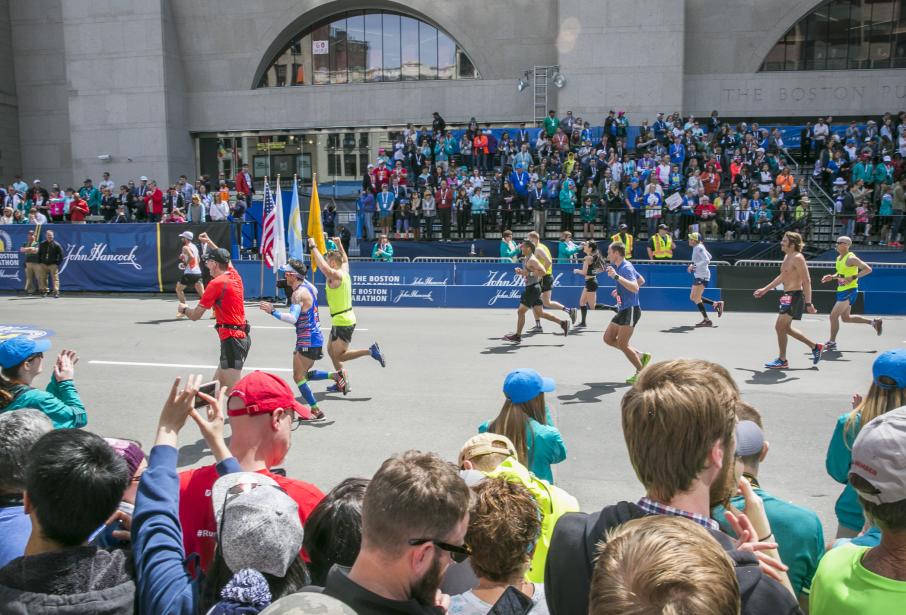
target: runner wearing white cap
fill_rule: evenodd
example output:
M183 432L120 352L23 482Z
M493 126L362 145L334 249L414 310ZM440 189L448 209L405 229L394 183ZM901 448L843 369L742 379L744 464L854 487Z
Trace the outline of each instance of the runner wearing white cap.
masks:
M838 255L835 261L835 273L824 275L821 280L823 284L834 281L837 283L836 301L830 315L830 338L824 345L824 351L837 351L836 339L840 326L840 320L846 323L870 324L878 335L882 334L883 323L882 319L871 319L860 316L851 315L851 309L858 296L859 279L871 274L872 270L871 266L859 259L850 249L852 245L852 238L845 236L840 236L836 242L836 250Z
M191 231L184 231L179 236L182 240L182 246L179 258L183 272L176 285L175 290L180 304L186 304L184 289L192 285L200 298L204 293L204 285L202 281L202 274L198 249L193 242L194 236ZM177 318L184 319L186 315L178 310Z

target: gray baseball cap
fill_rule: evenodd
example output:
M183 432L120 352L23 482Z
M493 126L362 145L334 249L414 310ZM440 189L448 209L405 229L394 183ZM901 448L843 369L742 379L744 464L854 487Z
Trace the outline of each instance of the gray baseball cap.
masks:
M347 605L333 597L321 593L304 591L283 597L273 603L260 613L260 615L356 615L355 611Z
M860 497L876 504L886 504L906 500L906 405L881 415L862 427L853 445L850 472L870 483L873 488L871 492L856 490Z
M282 578L301 550L303 539L303 528L299 518L298 505L274 480L265 475L253 472L240 472L226 475L217 480L212 488L212 500L218 531L218 539L225 562L231 571L249 568Z

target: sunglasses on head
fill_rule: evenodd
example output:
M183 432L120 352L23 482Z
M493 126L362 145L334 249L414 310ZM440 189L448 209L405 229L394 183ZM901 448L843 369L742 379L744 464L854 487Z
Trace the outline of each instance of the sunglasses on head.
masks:
M431 543L442 550L449 552L453 562L460 563L466 560L471 554L471 548L466 544L458 546L428 538L408 539L409 546L419 546L427 543Z

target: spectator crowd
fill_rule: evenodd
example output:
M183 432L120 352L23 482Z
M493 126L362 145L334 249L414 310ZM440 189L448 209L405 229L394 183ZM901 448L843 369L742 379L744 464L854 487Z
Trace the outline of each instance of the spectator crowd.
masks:
M841 126L828 117L807 123L801 132L798 151L787 146L780 128L764 129L756 122L725 123L716 110L706 119L662 113L631 128L627 113L611 111L597 128L569 111L560 116L551 109L540 130L526 128L494 129L472 118L464 128L452 129L436 111L430 128L409 126L391 134L392 146L378 148L378 158L366 168L356 204L358 238L373 241L377 232L396 239L479 239L508 230L516 224L530 225L545 238L549 222L586 239L613 236L625 223L630 234L649 240L664 223L676 239L696 230L706 239L771 239L788 230L807 231L812 221L817 197L834 208L845 234L864 242L902 247L906 209L906 113ZM222 176L215 185L207 175L192 183L183 175L174 185L162 186L144 176L118 186L106 172L97 186L88 178L78 190L53 184L49 191L36 178L30 187L20 176L0 191L0 224L58 222L166 222L243 221L256 189L247 164L231 180ZM809 172L826 196L809 190ZM336 208L330 204L322 213L328 220L336 219Z
M882 352L874 362L867 389L853 398L852 407L828 428L827 470L844 487L837 505L838 537L828 545L815 512L774 496L760 470L770 463L769 427L722 366L702 360L675 359L647 365L619 403L626 454L640 483L637 500L614 502L597 511L580 512L580 502L556 484L552 466L565 459L569 436L556 429L546 397L557 384L532 369L513 370L503 382L500 412L464 442L456 460L414 450L394 453L368 478L348 477L325 494L316 486L317 476L289 477L281 467L308 412L281 377L255 370L215 397L200 392L201 376L173 382L164 399L151 445L94 432L75 383L77 354L64 349L53 363L47 389L36 386L49 362L50 342L22 336L0 341L0 613L197 614L509 614L599 615L667 613L774 615L808 611L816 615L901 613L906 590L906 348ZM215 459L212 465L177 471L179 442L196 429ZM229 416L231 437L223 437Z

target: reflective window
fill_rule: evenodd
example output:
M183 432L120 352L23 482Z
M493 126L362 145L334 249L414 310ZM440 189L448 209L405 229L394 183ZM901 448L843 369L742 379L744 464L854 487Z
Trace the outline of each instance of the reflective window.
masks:
M388 11L366 10L346 12L306 28L278 53L259 81L258 87L279 87L295 85L318 85L407 80L474 79L479 77L474 65L465 52L449 35L430 24L411 17ZM873 43L867 42L867 53L871 53ZM903 40L904 60L906 60L906 39ZM888 45L888 56L892 48Z
M761 71L784 71L906 68L906 0L829 0L822 3L788 30L766 56L761 67Z

